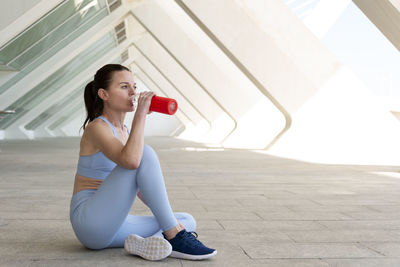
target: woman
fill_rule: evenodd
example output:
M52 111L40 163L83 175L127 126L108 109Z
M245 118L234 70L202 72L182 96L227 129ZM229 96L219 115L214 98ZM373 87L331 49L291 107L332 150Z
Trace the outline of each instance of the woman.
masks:
M216 255L217 251L206 247L193 235L196 225L194 218L188 213L173 213L169 203L161 170L157 156L153 149L149 146L144 144L144 130L146 115L150 113L149 108L154 92L143 92L139 95L137 107L132 124L131 131L123 124L126 113L134 111L135 107L132 100L136 94L136 87L132 74L128 68L115 64L110 64L104 66L95 73L94 80L86 86L84 96L87 113L87 117L83 125L84 132L80 144L80 153L70 210L70 218L73 229L80 242L89 249L100 249L112 247L124 247L130 253L149 260L160 260L169 256L179 258L196 260L209 258ZM137 195L150 208L154 216L135 216L128 213Z

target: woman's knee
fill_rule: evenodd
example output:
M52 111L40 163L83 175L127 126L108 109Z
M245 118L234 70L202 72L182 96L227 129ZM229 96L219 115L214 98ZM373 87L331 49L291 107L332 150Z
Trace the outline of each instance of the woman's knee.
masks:
M144 165L147 166L154 166L154 164L159 165L159 160L157 155L153 148L146 144L145 143L143 150L142 158L140 163L139 168L143 167Z
M81 242L87 249L94 250L101 250L107 248L108 243L101 243L85 242L86 243Z
M149 159L157 158L157 154L156 153L152 147L146 144L144 144L143 151L142 159L144 158L146 159L151 158Z
M112 240L108 237L103 236L99 233L95 234L97 235L92 235L88 233L86 233L82 235L77 235L78 240L83 244L86 248L94 250L100 250L108 247Z
M103 249L108 247L111 242L114 235L112 231L105 226L98 222L81 222L76 219L71 220L72 227L77 238L86 248L94 250L98 250Z
M180 223L184 225L187 231L195 231L196 227L196 221L192 215L188 213L184 212L177 212L179 213L174 213L175 216Z

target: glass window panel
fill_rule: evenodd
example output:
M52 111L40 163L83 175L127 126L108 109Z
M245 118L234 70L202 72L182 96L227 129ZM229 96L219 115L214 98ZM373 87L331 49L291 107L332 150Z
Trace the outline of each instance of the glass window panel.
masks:
M48 35L32 46L25 50L22 54L17 57L9 64L13 67L19 69L23 68L25 66L41 55L44 51L53 46L58 42L64 38L94 16L96 15L96 11L93 9L91 9L83 15L81 15L78 13L68 19L68 21L60 26L57 30Z
M83 112L84 112L84 109L82 108L83 104L83 100L81 103L79 103L69 110L72 112L66 112L66 115L59 118L59 119L49 126L50 131L51 130L54 130L59 127L62 123L69 119L69 118L74 117Z
M15 121L20 118L30 110L41 102L86 68L90 66L91 63L99 57L99 55L103 55L116 46L115 40L110 32L108 34L98 40L69 62L27 93L27 94L20 98L6 109L11 109L16 110L16 114L11 117L0 119L0 129L5 129Z
M30 130L34 130L41 125L55 114L60 110L67 105L72 102L81 103L81 104L78 108L84 107L83 97L84 91L85 86L92 80L92 76L91 78L83 83L79 86L72 92L65 97L61 99L56 103L49 108L25 126L25 129ZM118 57L109 63L117 64L121 64L121 59ZM69 114L70 112L65 113Z
M58 26L76 13L80 12L84 13L85 7L87 9L92 3L99 2L96 6L97 9L105 7L105 1L103 0L95 1L97 0L83 0L77 7L74 0L69 0L62 3L43 17L14 39L0 49L0 61L4 63L8 63L42 38L52 31L56 30Z
M52 47L48 47L42 51L42 53L39 57L32 61L27 65L15 76L2 85L0 87L0 94L2 93L15 84L20 80L26 75L36 68L67 45L78 37L102 19L108 15L108 11L104 8L93 17L81 25L71 33L65 36L62 40L57 43Z
M47 109L24 127L28 130L34 130L40 125L44 123L44 122L55 114L69 103L72 102L76 102L83 98L84 88L86 84L90 82L91 81L87 80L76 89L65 97L61 99L56 103Z
M11 67L6 65L0 64L0 71L19 71Z
M50 113L42 113L34 120L28 124L25 128L25 129L29 130L33 130L37 128L42 122L48 119L52 116Z

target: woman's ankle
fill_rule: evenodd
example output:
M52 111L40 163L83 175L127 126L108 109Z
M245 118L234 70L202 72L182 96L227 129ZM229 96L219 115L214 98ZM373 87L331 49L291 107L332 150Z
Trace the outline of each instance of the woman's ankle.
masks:
M176 235L178 233L184 229L185 229L180 223L179 224L172 228L168 230L163 233L166 239L169 240L173 239Z

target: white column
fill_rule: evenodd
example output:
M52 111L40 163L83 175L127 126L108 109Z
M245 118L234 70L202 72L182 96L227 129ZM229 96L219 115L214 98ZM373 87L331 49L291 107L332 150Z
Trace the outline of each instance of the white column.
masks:
M400 51L400 0L352 0L377 27L392 43Z

